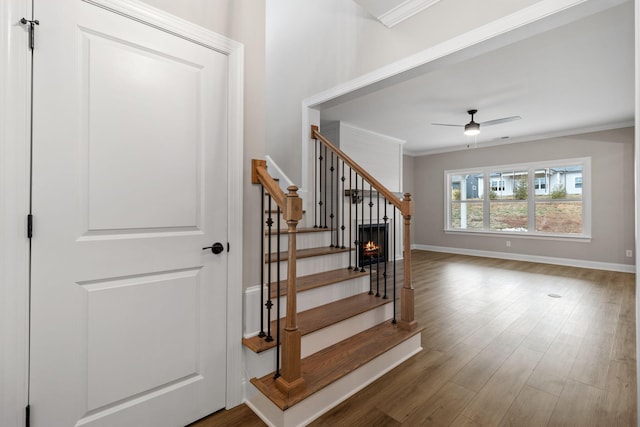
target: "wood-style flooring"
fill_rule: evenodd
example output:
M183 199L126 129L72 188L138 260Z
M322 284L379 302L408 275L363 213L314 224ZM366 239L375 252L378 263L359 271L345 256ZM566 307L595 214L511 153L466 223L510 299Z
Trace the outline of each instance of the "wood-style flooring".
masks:
M422 334L423 351L370 385L315 421L312 426L605 426L636 426L635 278L633 274L419 251L412 251L412 269L416 300L416 319L425 329ZM221 411L192 425L196 427L225 426L264 426L245 404L230 410Z

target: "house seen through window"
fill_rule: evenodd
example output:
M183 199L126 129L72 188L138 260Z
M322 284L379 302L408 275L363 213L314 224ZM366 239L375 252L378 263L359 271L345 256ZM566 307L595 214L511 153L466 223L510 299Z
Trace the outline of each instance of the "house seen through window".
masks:
M588 198L585 191L588 187L590 158L583 158L543 163L529 163L506 167L497 166L466 170L446 171L447 192L445 192L446 219L445 230L450 231L459 231L501 233L519 233L528 235L588 237L590 233Z

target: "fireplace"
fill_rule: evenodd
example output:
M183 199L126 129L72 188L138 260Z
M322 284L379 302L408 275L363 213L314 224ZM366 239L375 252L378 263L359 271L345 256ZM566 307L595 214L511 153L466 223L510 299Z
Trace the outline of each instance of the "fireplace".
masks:
M368 265L386 262L387 258L387 248L388 237L387 224L360 224L358 227L358 243L357 247L358 253L359 266L363 266Z

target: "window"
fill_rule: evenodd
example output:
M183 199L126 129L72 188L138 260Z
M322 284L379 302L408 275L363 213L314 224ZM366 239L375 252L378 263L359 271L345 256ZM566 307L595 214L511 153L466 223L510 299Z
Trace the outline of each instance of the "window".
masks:
M492 180L491 183L491 191L504 191L505 189L505 181L497 180Z
M483 224L483 178L481 174L471 172L463 174L454 174L449 177L449 194L451 211L450 222L450 227L457 230L472 229L482 230Z
M507 166L499 166L469 170L445 171L447 187L445 204L447 212L445 230L457 232L513 233L525 235L572 237L590 237L590 220L589 199L585 190L589 188L588 176L590 165L590 158L582 158L540 163L531 163ZM489 183L488 193L486 198L483 190L485 182Z

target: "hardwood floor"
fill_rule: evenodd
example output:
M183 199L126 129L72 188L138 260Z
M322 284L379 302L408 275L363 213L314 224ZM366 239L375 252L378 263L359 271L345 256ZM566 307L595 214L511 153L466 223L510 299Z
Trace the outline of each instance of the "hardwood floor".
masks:
M636 426L635 275L631 274L419 251L412 251L417 320L425 329L422 334L423 351L315 421L313 426ZM222 426L264 426L246 405L227 411L221 411L193 425L197 427Z

